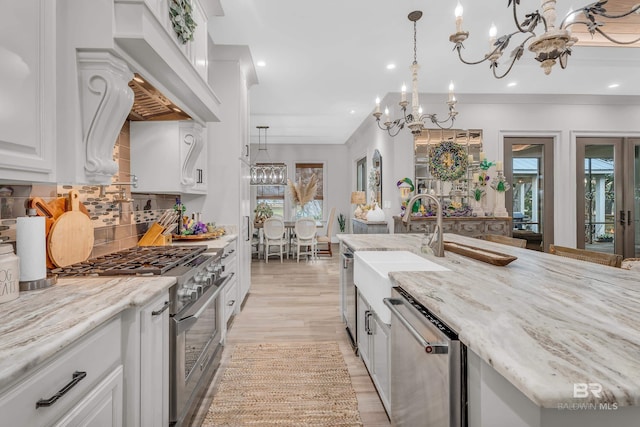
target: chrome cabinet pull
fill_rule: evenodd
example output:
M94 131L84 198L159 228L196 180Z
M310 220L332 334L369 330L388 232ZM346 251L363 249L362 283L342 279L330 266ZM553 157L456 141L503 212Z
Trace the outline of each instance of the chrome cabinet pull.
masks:
M163 307L158 310L155 310L151 312L152 316L156 316L159 315L169 308L169 301L165 301Z
M619 220L620 225L625 225L625 214L624 210L620 210L619 215L620 215Z
M632 225L632 219L631 212L629 209L627 212L627 225Z
M48 399L41 399L36 402L36 409L43 407L49 407L56 403L56 401L60 398L86 377L87 373L83 371L75 371L72 375L72 380L54 395Z
M229 306L233 306L235 304L235 300L231 300L226 304Z

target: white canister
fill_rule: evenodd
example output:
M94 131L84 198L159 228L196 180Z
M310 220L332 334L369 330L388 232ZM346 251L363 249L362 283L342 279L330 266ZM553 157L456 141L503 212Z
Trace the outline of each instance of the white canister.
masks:
M19 294L19 258L14 254L12 245L8 244L0 244L0 303L6 302L18 298Z

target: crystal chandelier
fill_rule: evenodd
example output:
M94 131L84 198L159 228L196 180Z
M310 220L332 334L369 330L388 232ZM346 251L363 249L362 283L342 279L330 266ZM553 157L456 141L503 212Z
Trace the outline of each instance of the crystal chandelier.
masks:
M283 163L275 163L271 161L267 151L267 130L270 126L257 126L258 132L258 152L256 156L255 162L250 165L250 185L286 185L287 181L287 166ZM261 142L261 135L264 130L264 146ZM259 159L264 151L265 161L260 161Z
M556 0L540 0L541 12L537 10L526 14L520 23L518 16L518 6L521 0L508 0L508 7L512 6L515 30L496 39L497 30L493 24L490 30L490 52L484 58L474 62L468 62L462 58L461 51L464 42L470 34L462 30L462 17L463 9L459 1L455 10L456 22L456 32L449 37L450 41L455 43L455 48L461 61L466 64L473 65L488 61L495 77L499 79L507 75L513 67L516 61L522 57L525 47L535 54L535 59L540 62L545 74L549 75L553 67L558 61L562 69L566 68L571 49L578 39L571 34L571 25L582 25L586 26L591 35L598 33L614 44L625 45L631 45L640 41L640 36L634 40L620 41L605 33L604 28L605 24L597 20L599 16L608 19L618 19L626 17L634 13L640 14L640 4L635 5L625 12L614 14L607 13L605 5L608 1L598 1L571 11L562 20L559 27L556 27ZM521 35L526 38L512 51L506 71L501 74L497 71L499 59L515 35ZM540 25L545 31L538 36L535 31Z
M456 100L453 94L453 82L449 86L449 97L447 103L449 111L448 116L445 120L438 120L436 114L423 114L422 108L419 103L418 80L418 74L419 66L417 60L417 40L416 23L422 16L422 11L413 11L408 15L408 19L413 22L414 30L414 35L413 39L414 47L414 60L410 68L412 75L412 98L411 113L407 115L407 108L408 104L406 94L406 86L402 86L400 106L404 117L399 119L391 120L388 108L385 108L385 121L381 126L380 119L382 115L380 108L380 101L377 97L374 116L378 125L382 130L386 130L392 137L396 136L406 125L414 135L420 134L425 126L426 120L442 129L447 129L451 128L458 113L455 109Z

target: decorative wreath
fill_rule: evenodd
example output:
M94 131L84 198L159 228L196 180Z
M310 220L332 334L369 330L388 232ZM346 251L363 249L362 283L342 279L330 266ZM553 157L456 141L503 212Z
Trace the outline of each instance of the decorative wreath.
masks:
M464 147L451 141L443 141L431 149L429 163L430 161L431 174L438 179L445 181L453 181L459 179L464 175L467 168L467 156Z
M188 41L192 41L195 29L197 24L192 17L192 6L190 0L171 0L169 12L172 25L178 39L182 44L186 44Z

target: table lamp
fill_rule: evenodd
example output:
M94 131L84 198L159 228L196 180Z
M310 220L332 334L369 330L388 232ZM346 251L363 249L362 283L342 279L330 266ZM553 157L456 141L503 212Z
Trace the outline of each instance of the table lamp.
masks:
M362 213L361 205L366 204L366 196L364 191L355 191L351 193L351 204L356 204L357 206L356 210L354 211L354 215L357 219L361 217Z

